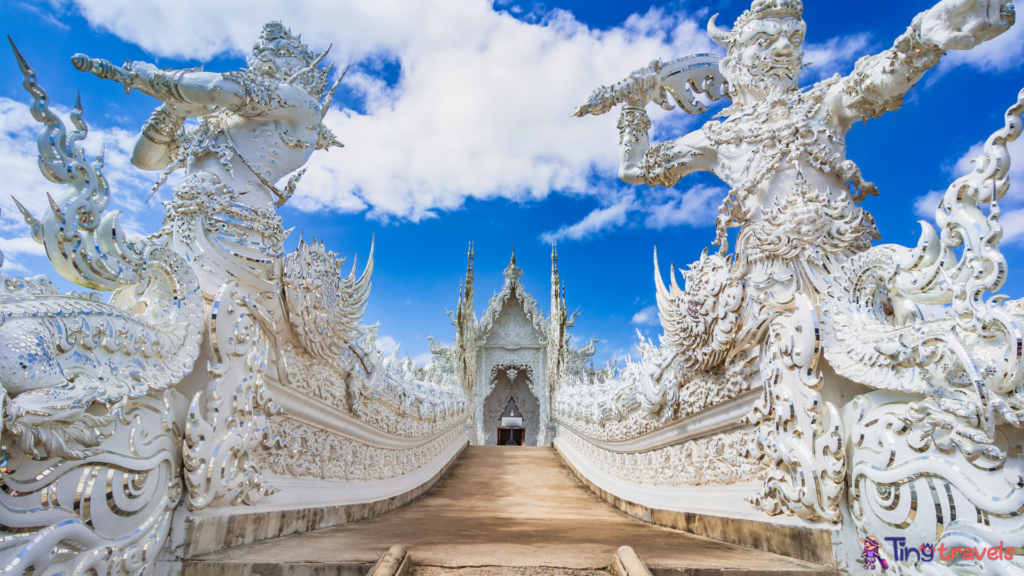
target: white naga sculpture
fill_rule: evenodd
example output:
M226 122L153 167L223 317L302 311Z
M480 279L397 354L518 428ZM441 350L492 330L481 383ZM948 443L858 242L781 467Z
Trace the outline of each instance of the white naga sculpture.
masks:
M856 203L878 191L847 156L845 134L854 124L900 108L905 94L947 51L969 49L1006 31L1016 18L1012 3L1004 0L946 0L916 17L890 50L860 59L849 77L831 77L803 90L798 86L806 27L801 0L755 0L727 32L710 20L707 31L727 52L726 56L700 55L664 63L656 61L613 86L597 88L575 115L602 114L620 103L620 178L635 185L672 186L694 171L712 172L730 187L717 220L717 254L704 253L684 274L686 289L663 285L655 254L657 297L664 334L660 354L650 353L614 390L603 384L601 398L559 400L565 414L584 422L605 422L595 434L654 426L692 410L693 385L712 395L742 379L760 381L764 393L751 415L759 451L769 465L762 490L752 501L769 514L791 513L812 521L841 522L846 507L862 536L906 537L909 546L940 541L950 546L1021 544L1024 473L1019 426L1024 414L1024 305L995 295L1006 279L1006 264L999 252L999 201L1009 188L1006 143L1020 135L1024 92L1006 114L1006 125L989 139L974 171L954 182L936 210L937 231L926 223L917 248L871 244L879 238L872 217ZM671 110L670 96L688 112L704 112L698 96L731 98L731 104L700 129L675 140L651 144L645 104L653 101ZM992 573L1016 569L1001 560L953 568ZM641 408L652 414L642 426L618 414ZM918 305L946 305L946 313L930 319ZM734 251L729 251L728 230L738 226Z
M275 490L262 478L254 453L276 443L267 419L280 411L270 396L267 380L289 384L285 355L334 368L351 395L373 395L381 390L383 363L372 341L364 347L361 317L370 289L373 251L361 277L339 274L344 261L315 241L286 256L282 246L287 234L275 209L289 199L311 153L340 145L322 122L335 88L328 89L329 67L277 21L265 26L245 69L220 75L195 69L167 71L140 61L122 67L76 54L74 66L164 102L144 125L131 161L141 169L162 171L157 186L176 168L186 173L166 205L163 229L145 238L129 237L119 224L117 211L106 212L112 195L102 174L103 153L90 163L77 143L88 134L79 102L70 116L75 129L67 131L29 65L15 49L35 118L44 125L39 137L39 166L45 178L67 189L49 200L50 209L38 219L22 208L27 223L58 273L79 286L113 293L105 303L95 294L58 294L45 276L21 280L2 275L0 347L4 439L0 569L47 573L136 573L149 567L169 532L170 516L184 496L189 509L253 503ZM463 397L439 397L435 412L465 412ZM282 191L274 183L298 169ZM187 118L199 118L196 126L185 126Z

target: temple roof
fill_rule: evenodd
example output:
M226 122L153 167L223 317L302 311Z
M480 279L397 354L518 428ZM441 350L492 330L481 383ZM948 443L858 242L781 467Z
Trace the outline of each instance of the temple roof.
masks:
M482 315L477 325L476 334L479 345L486 345L487 339L496 321L511 299L519 301L528 321L539 334L539 345L546 342L548 324L547 320L539 309L536 301L525 289L520 281L523 274L522 270L517 263L513 246L510 262L503 273L505 280L501 291L497 293L490 299L488 307Z

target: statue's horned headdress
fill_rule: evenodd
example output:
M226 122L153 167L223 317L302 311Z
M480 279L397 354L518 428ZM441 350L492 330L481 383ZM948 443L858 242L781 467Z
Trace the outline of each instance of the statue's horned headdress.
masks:
M743 12L734 24L731 31L722 30L716 26L715 21L719 14L715 14L709 21L707 29L713 41L726 48L731 48L736 44L738 32L749 22L770 17L794 17L802 20L803 5L802 0L754 0L750 9Z
M264 26L261 35L254 44L252 55L249 61L250 66L257 60L262 53L270 48L270 43L281 39L291 48L294 55L303 62L303 67L293 70L284 71L286 76L283 80L287 83L301 83L311 94L320 99L327 95L323 109L325 114L334 91L344 76L344 71L328 91L327 86L328 78L333 69L334 62L322 70L319 66L330 50L330 45L324 52L317 55L310 51L308 45L301 43L301 35L296 36L279 21L271 21Z
M281 21L271 21L264 26L261 35L254 44L253 49L253 56L257 56L268 48L271 42L278 40L284 40L292 49L296 56L300 59L307 65L313 60L314 56L309 50L308 45L301 43L301 35L295 36L292 34L290 29L285 27Z

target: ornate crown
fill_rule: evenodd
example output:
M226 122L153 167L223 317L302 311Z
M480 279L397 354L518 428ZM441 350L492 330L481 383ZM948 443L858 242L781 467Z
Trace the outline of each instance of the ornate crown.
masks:
M281 21L271 21L264 26L261 35L254 44L253 49L254 56L267 49L270 43L276 40L284 40L294 51L297 57L301 59L307 65L313 60L314 56L309 50L308 45L301 43L301 35L295 36L292 34L290 29L285 27Z
M802 0L754 0L750 8L743 12L735 22L731 31L722 30L716 26L715 21L718 15L713 15L708 24L708 31L711 37L715 42L724 47L731 47L736 41L735 33L748 23L760 19L770 17L783 17L788 16L802 19L803 5Z
M733 30L737 30L751 21L767 17L774 17L791 16L797 18L802 18L803 6L802 0L754 0L750 9L744 11L734 24Z
M302 75L297 80L302 86L318 99L322 98L327 88L328 78L334 67L334 63L329 64L325 69L319 65L330 49L318 55L310 51L308 45L301 43L301 35L296 36L279 21L271 21L265 25L259 37L253 46L253 54L249 61L250 67L263 51L268 49L271 42L278 40L282 40L290 46L295 56L303 62ZM336 142L331 134L328 142ZM296 71L292 70L286 72L290 73Z

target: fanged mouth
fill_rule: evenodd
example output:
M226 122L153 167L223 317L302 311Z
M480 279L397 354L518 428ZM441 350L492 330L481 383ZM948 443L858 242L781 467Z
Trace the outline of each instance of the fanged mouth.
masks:
M767 70L766 74L768 75L786 79L791 79L795 76L794 71L790 68L774 67Z
M774 60L766 63L764 74L787 79L793 79L796 74L797 63L791 60Z

